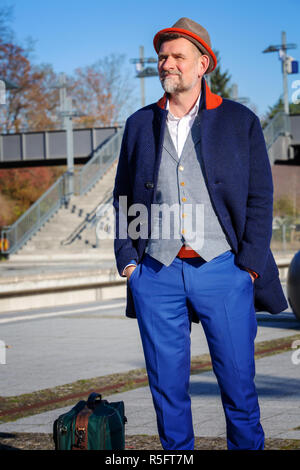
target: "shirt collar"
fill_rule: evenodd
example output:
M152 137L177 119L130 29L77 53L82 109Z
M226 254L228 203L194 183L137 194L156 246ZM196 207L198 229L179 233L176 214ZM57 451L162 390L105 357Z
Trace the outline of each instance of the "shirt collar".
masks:
M201 90L200 93L196 102L194 106L184 117L188 116L192 118L196 116L198 114L200 101L201 95ZM168 112L168 119L174 120L178 120L182 119L175 116L170 112L169 107L169 99L167 99L166 106L166 108L165 108Z

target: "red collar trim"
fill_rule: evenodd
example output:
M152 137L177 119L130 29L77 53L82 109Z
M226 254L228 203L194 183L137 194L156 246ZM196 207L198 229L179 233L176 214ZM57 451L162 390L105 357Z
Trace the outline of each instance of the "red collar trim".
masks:
M167 97L166 93L164 93L163 97L159 99L159 102L158 100L157 104L161 109L165 109L166 105Z
M207 110L212 109L214 109L221 105L222 101L223 101L222 97L213 93L212 93L205 80L206 96L206 108ZM165 93L161 99L157 102L157 104L161 109L165 109L167 97Z
M222 104L223 98L219 95L212 93L205 80L206 94L206 109L214 109L218 107Z

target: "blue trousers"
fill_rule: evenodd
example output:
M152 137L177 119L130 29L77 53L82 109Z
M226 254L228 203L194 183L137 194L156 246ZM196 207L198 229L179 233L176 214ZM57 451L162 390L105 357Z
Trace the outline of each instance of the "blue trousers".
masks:
M227 446L229 450L256 450L264 448L264 434L260 421L260 413L257 394L254 382L255 371L254 352L254 342L257 330L257 325L253 299L253 285L249 273L236 265L234 252L228 251L206 263L202 258L175 259L168 267L146 254L131 275L129 281L133 296L143 348L149 383L157 418L158 431L163 450L192 450L194 446L194 436L189 388L190 372L190 332L191 324L188 312L188 302L192 305L198 316L205 333L211 357L213 369L219 385L226 422L227 438Z

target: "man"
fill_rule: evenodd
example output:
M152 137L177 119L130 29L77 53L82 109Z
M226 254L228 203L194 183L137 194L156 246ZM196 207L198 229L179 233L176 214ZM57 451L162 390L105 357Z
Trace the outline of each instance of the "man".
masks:
M217 63L206 29L190 19L182 18L171 27L161 30L154 36L154 46L158 56L158 72L165 94L159 102L145 107L133 114L126 123L114 188L114 204L116 219L115 254L119 275L127 277L127 317L137 317L161 443L165 450L194 449L194 438L189 391L191 322L201 322L207 339L214 372L219 384L226 422L228 449L264 449L264 434L260 421L260 413L255 383L254 344L257 328L255 310L279 313L288 307L278 278L278 270L270 249L272 229L272 179L269 161L259 120L252 111L240 104L212 94L203 76L215 69Z

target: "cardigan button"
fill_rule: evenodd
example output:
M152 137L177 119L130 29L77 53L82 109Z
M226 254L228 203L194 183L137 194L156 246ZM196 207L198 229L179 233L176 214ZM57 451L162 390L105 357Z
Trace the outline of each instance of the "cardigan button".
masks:
M146 188L149 189L153 189L154 187L154 183L150 182L146 182L145 185Z

